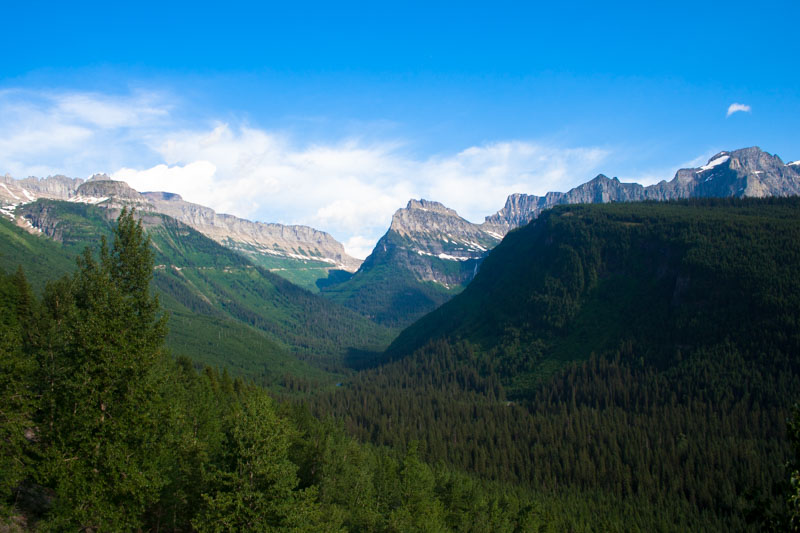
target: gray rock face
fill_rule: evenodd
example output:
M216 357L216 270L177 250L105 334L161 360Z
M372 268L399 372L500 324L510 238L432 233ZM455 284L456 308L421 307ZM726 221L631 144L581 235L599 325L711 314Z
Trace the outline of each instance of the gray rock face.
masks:
M354 280L364 276L370 270L383 265L393 272L404 271L410 272L416 280L425 282L432 281L450 289L471 281L483 256L500 241L500 237L460 217L457 212L439 203L425 200L410 200L406 208L400 209L394 214L390 228L379 241L372 253L365 261Z
M27 211L26 217L15 216L15 208L41 198L93 204L109 209L134 208L143 214L158 212L171 216L230 248L249 254L264 254L296 261L313 261L330 264L330 268L338 268L352 272L357 270L362 262L346 254L342 245L327 233L304 226L290 226L252 222L229 215L217 214L213 209L184 201L178 194L164 192L152 192L141 194L124 182L112 180L106 174L97 174L86 180L56 176L41 179L32 177L17 181L8 175L0 177L0 214L14 220L28 228L33 220L52 233L51 237L56 238L55 222ZM30 228L42 229L35 225Z
M254 222L225 214L218 214L213 209L185 201L177 194L165 192L144 192L143 197L153 204L156 211L166 214L190 226L227 247L249 254L265 254L292 259L319 261L328 263L333 267L354 272L360 267L361 261L346 254L343 245L327 233L305 226L290 226L279 224Z
M60 175L43 178L30 177L20 180L16 180L8 175L0 177L0 205L7 205L25 203L40 198L66 200L73 196L78 187L85 181L78 178L70 178Z
M80 185L69 201L97 204L107 208L117 208L128 207L143 211L154 211L154 205L138 192L124 182L111 180L106 175L95 175L89 180Z
M523 194L514 194L509 196L503 209L488 217L482 227L503 234L536 218L545 209L561 204L638 201L651 200L662 201L698 197L746 197L787 196L800 194L800 165L784 164L779 157L764 152L757 147L752 147L728 152L721 152L710 159L706 165L696 168L679 170L671 181L665 181L646 187L633 183L622 183L616 178L610 179L602 175L565 193L551 191L542 197Z
M456 260L473 259L480 257L499 242L499 237L460 217L457 212L439 203L425 200L410 200L406 208L398 210L393 216L390 230L408 242L410 250L421 255L441 256L442 259Z

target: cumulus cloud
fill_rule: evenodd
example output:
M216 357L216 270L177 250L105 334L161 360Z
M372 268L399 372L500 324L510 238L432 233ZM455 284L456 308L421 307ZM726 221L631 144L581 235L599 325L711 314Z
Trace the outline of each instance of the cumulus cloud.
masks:
M747 112L747 113L751 112L751 106L739 103L732 103L728 108L726 117L730 117L733 114L739 112Z
M105 171L141 191L163 190L180 194L188 201L210 206L218 211L260 221L307 225L332 233L353 256L364 257L388 227L393 213L412 197L440 201L476 223L501 208L509 194L516 192L543 194L550 190L566 190L592 177L609 154L601 148L566 148L539 142L513 140L470 146L459 152L420 157L398 140L343 139L321 144L304 144L283 134L244 124L218 122L187 128L178 127L171 102L160 95L140 93L117 97L94 94L0 94L0 171L19 176L61 173L82 176Z
M510 192L543 194L550 190L564 190L587 180L608 154L600 148L563 149L530 142L510 141L470 147L458 153L419 158L406 154L399 143L368 143L351 139L328 145L299 146L277 134L248 127L218 124L209 130L171 132L154 147L168 164L137 171L127 168L113 175L140 190L160 187L181 194L188 200L243 217L265 221L309 225L329 232L344 242L349 253L362 258L389 225L392 214L411 198L425 198L439 201L456 210L467 219L477 222L501 208Z

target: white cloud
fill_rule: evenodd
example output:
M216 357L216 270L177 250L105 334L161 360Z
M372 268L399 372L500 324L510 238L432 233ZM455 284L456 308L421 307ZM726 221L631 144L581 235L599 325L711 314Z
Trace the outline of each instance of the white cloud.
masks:
M409 198L425 198L439 201L456 210L464 217L477 222L500 209L511 192L543 194L550 190L564 190L588 180L607 154L605 150L594 148L563 149L530 142L512 141L471 147L459 153L420 159L406 155L398 142L369 144L351 139L325 146L297 146L282 136L254 128L218 124L209 130L169 132L154 148L170 166L160 165L137 173L129 169L115 173L115 177L126 180L137 190L151 189L159 183L163 189L182 194L186 200L210 206L219 211L264 221L309 225L329 232L344 242L349 253L362 256L387 229L394 211L405 206ZM200 161L205 164L192 170Z
M149 161L154 164L159 162L146 144L148 137L169 122L171 105L166 98L154 93L138 92L121 96L111 96L92 93L42 92L22 90L2 90L0 94L0 171L19 176L65 173L72 175L87 176L99 170L111 170L127 164Z
M246 125L219 122L208 125L180 128L174 115L172 102L160 95L141 93L117 97L89 93L47 94L0 91L0 172L18 176L60 173L82 176L104 171L140 190L162 190L179 193L187 200L242 217L269 222L309 225L328 232L344 243L349 253L363 257L390 225L392 214L412 197L438 200L470 220L479 222L502 207L508 194L519 192L543 194L550 190L566 190L593 177L609 153L600 148L565 148L529 141L505 141L473 146L456 153L421 157L410 154L406 146L396 140L369 142L362 139L346 139L325 144L304 145L282 134Z
M361 235L356 235L351 237L343 244L348 254L359 259L365 259L372 251L375 245L375 240L372 238L365 237Z
M732 103L728 108L726 117L730 117L733 114L739 112L747 112L747 113L751 112L751 106L739 103Z

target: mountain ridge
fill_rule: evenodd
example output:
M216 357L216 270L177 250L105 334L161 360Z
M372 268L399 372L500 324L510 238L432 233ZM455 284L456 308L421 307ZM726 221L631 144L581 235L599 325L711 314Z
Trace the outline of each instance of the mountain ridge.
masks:
M542 211L556 205L569 204L620 202L653 200L660 201L701 197L755 197L800 195L800 167L795 163L784 164L780 157L768 153L755 146L731 151L722 151L711 157L706 165L700 167L679 169L671 181L663 180L653 185L645 186L632 182L627 184L601 174L591 180L565 192L549 192L543 196L516 193L508 196L505 206L495 214L487 216L483 225L503 234L536 218Z
M186 224L230 249L248 256L259 265L308 289L317 290L315 282L338 270L351 273L356 271L362 262L348 255L341 244L327 233L307 226L255 222L230 215L217 213L211 208L184 201L180 195L168 192L138 192L123 181L114 180L105 174L96 174L87 180L59 175L42 178L31 177L17 180L8 175L0 177L0 214L14 221L21 227L34 233L38 230L29 220L15 215L15 208L32 203L39 198L89 204L105 208L119 209L123 207L134 208L140 211L165 213Z

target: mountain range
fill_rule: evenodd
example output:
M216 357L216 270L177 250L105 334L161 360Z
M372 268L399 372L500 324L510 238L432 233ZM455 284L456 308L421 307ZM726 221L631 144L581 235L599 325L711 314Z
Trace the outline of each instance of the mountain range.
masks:
M363 262L346 254L342 245L327 233L305 226L255 222L216 212L210 208L184 201L179 195L168 192L137 192L126 184L99 174L87 180L58 176L17 180L7 176L0 178L0 212L31 231L41 230L41 223L29 209L15 211L19 207L41 198L94 205L107 208L134 207L144 212L165 214L189 226L229 249L246 256L255 264L313 292L317 292L385 326L403 327L437 307L462 290L476 274L484 257L510 231L535 219L545 210L557 205L572 204L678 200L687 198L791 196L800 194L800 162L784 164L779 157L753 147L717 153L702 167L679 170L672 180L646 186L600 175L566 192L550 192L543 196L516 193L509 196L504 207L480 224L472 223L438 202L412 199L394 214L390 227Z
M140 211L163 213L186 224L226 247L246 255L259 265L311 290L316 290L316 280L327 277L330 271L354 272L362 262L346 254L342 245L327 233L305 226L254 222L229 215L216 213L213 209L184 201L178 194L164 192L149 192L139 193L123 182L111 180L107 175L97 174L86 180L56 176L41 179L33 177L15 181L10 175L0 178L0 207L6 215L13 217L14 208L40 198L90 204L105 208L133 207ZM19 224L28 225L23 219Z
M338 285L323 289L323 294L383 324L395 326L408 325L462 290L476 274L484 257L508 232L534 220L545 210L557 205L646 201L661 201L710 197L755 197L800 195L800 161L786 164L778 157L753 147L728 152L720 152L699 168L680 169L672 180L645 187L635 183L626 183L601 175L566 192L550 192L543 196L511 194L504 207L481 224L474 224L462 218L454 211L434 202L412 200L405 209L398 210L393 217L391 226L352 278Z
M570 191L543 196L512 195L503 209L476 225L438 202L414 199L395 213L389 230L353 275L316 230L256 223L219 215L170 193L141 193L109 177L1 180L0 268L18 289L30 282L36 294L60 294L42 287L75 269L74 256L111 235L120 210L134 206L154 252L152 289L169 318L168 348L187 370L209 364L202 373L212 389L238 394L250 385L231 381L226 372L263 386L278 397L302 398L319 418L335 417L349 433L381 450L406 451L416 459L387 467L408 482L440 495L447 508L474 508L455 472L536 503L524 509L554 531L750 531L780 515L787 500L781 489L792 452L785 425L800 386L800 204L798 166L752 148L717 154L703 167L680 170L673 180L646 187L600 176ZM311 284L319 293L303 289L258 262L274 256L301 268L315 256L328 270ZM301 457L340 438L304 424L294 438L291 453ZM364 468L356 461L348 471L359 512L363 511ZM450 526L453 530L510 531L541 530L520 524L474 526L472 521ZM323 470L342 480L341 470L308 460L301 474L306 483ZM306 408L287 404L283 408L301 420L312 420ZM348 444L336 454L349 463L356 449ZM438 465L434 470L420 470L418 459ZM505 498L486 512L509 507ZM211 396L198 409L220 403ZM18 290L17 303L33 302Z

